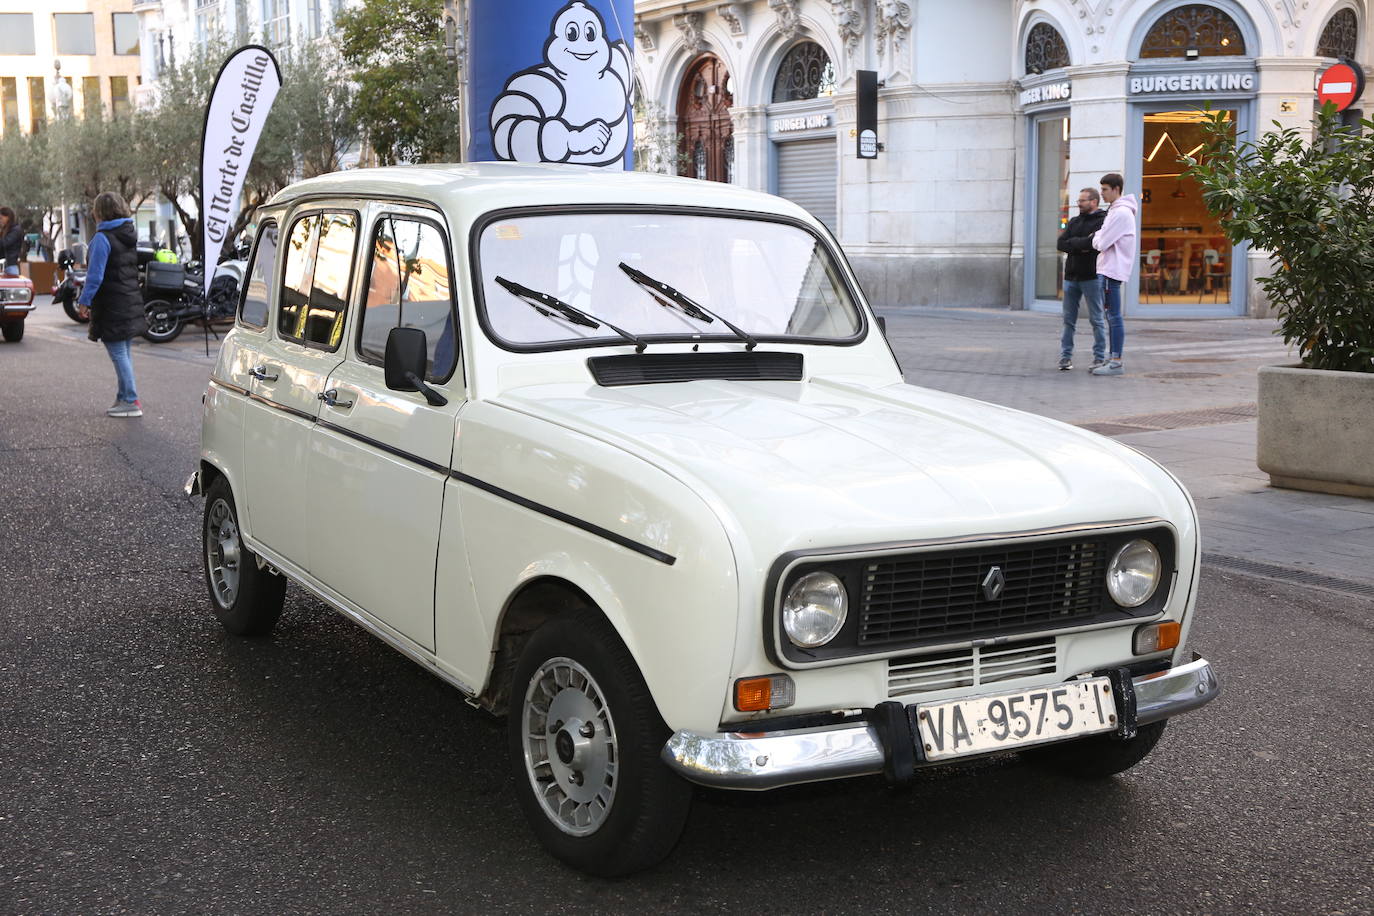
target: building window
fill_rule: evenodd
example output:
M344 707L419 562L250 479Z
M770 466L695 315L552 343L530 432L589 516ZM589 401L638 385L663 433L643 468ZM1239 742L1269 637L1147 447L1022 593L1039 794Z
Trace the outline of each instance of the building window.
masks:
M140 45L137 15L132 13L118 13L112 13L112 19L114 42L114 54L119 55L138 55L140 51Z
M1148 58L1230 56L1246 54L1244 39L1235 21L1222 10L1208 5L1192 4L1169 11L1152 26L1142 43L1140 58Z
M60 55L94 55L96 51L94 24L94 13L55 13L53 16L56 53Z
M1317 50L1318 57L1341 58L1354 59L1357 46L1358 24L1355 12L1348 8L1339 11L1332 16L1321 34Z
M1067 226L1070 206L1069 170L1070 154L1070 122L1067 116L1045 118L1035 122L1037 151L1034 193L1036 238L1034 289L1036 298L1042 300L1059 300L1063 293L1063 259L1057 248L1058 234Z
M131 111L130 106L128 76L115 76L110 78L112 113L115 119L126 115Z
M307 0L306 16L307 18L307 33L309 38L313 39L318 38L321 34L321 5L320 0Z
M836 84L835 68L825 51L816 42L803 42L793 47L784 57L775 79L772 97L774 103L817 99L834 95Z
M276 48L288 45L290 40L290 11L289 0L262 0L262 18L265 37L269 47Z
M102 106L100 79L96 76L85 76L82 82L82 109L83 117L100 117Z
M201 0L197 0L198 4L195 21L195 31L197 43L202 46L209 43L217 37L220 31L220 10L217 2Z
M1059 31L1049 24L1041 22L1033 26L1028 35L1025 51L1025 69L1028 74L1039 74L1049 70L1070 66L1070 60L1066 45Z
M0 78L0 115L3 119L4 131L7 135L12 131L19 129L20 120L17 81L14 77Z
M42 131L46 124L46 97L44 79L40 77L28 77L28 84L30 104L30 133L36 134Z
M35 55L35 33L32 13L2 13L0 17L0 55Z

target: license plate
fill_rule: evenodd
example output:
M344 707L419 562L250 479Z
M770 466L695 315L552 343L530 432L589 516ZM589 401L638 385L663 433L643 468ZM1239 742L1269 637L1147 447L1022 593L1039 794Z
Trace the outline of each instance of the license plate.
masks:
M1095 678L1028 690L916 706L918 729L927 760L939 760L1025 746L1114 730L1118 726L1114 699L1108 678Z

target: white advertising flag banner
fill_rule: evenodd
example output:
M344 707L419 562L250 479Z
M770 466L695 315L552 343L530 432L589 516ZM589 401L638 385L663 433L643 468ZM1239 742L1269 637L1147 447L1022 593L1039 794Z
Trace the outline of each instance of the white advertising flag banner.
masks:
M269 49L250 44L238 49L225 61L211 90L202 138L201 173L204 281L207 294L222 246L238 214L241 191L264 124L282 83L279 66Z

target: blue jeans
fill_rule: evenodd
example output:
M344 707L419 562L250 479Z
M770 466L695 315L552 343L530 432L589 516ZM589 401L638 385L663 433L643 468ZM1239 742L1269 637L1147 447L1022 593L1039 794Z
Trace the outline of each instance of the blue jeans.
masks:
M20 275L20 270L18 265L6 265L4 269L4 275L8 277L16 277Z
M1124 342L1124 323L1121 311L1121 289L1122 281L1106 277L1100 276L1105 288L1104 299L1104 306L1108 323L1110 327L1110 347L1111 359L1121 359Z
M1080 299L1087 302L1089 319L1093 333L1093 355L1095 360L1103 360L1106 354L1107 340L1107 324L1103 314L1103 286L1100 276L1090 281L1065 280L1063 295L1063 329L1061 337L1061 358L1071 358L1074 346L1074 335L1079 312Z
M104 344L114 365L118 381L117 400L128 403L138 400L130 352L131 341L127 339L118 341L105 341Z

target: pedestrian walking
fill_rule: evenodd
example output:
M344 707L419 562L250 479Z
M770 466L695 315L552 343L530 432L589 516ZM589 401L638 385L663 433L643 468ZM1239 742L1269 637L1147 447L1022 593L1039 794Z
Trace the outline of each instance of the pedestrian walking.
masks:
M1108 204L1107 215L1101 228L1092 237L1092 245L1098 251L1097 268L1104 280L1104 308L1109 326L1110 357L1107 363L1092 369L1091 375L1118 376L1124 374L1122 355L1124 340L1124 322L1121 310L1121 287L1130 277L1136 261L1136 216L1138 207L1135 195L1123 194L1124 180L1120 173L1108 173L1100 179L1102 201Z
M3 260L5 276L16 277L20 275L20 260L24 237L24 233L16 218L14 211L9 206L2 206L0 210L0 256Z
M1066 371L1073 369L1074 336L1081 301L1086 302L1093 335L1093 361L1090 368L1096 368L1106 362L1107 326L1103 311L1103 286L1097 268L1098 253L1092 245L1092 237L1102 226L1108 212L1101 209L1099 192L1094 188L1084 188L1079 193L1077 203L1080 214L1072 218L1058 237L1057 248L1066 253L1062 302L1063 324L1059 370Z
M98 224L96 233L89 246L89 258L86 279L78 304L90 307L89 339L103 342L115 368L118 385L115 402L106 412L108 416L125 418L142 417L141 402L137 393L130 351L130 342L143 328L143 302L138 280L136 247L137 235L128 205L118 193L104 192L95 199L93 210Z

